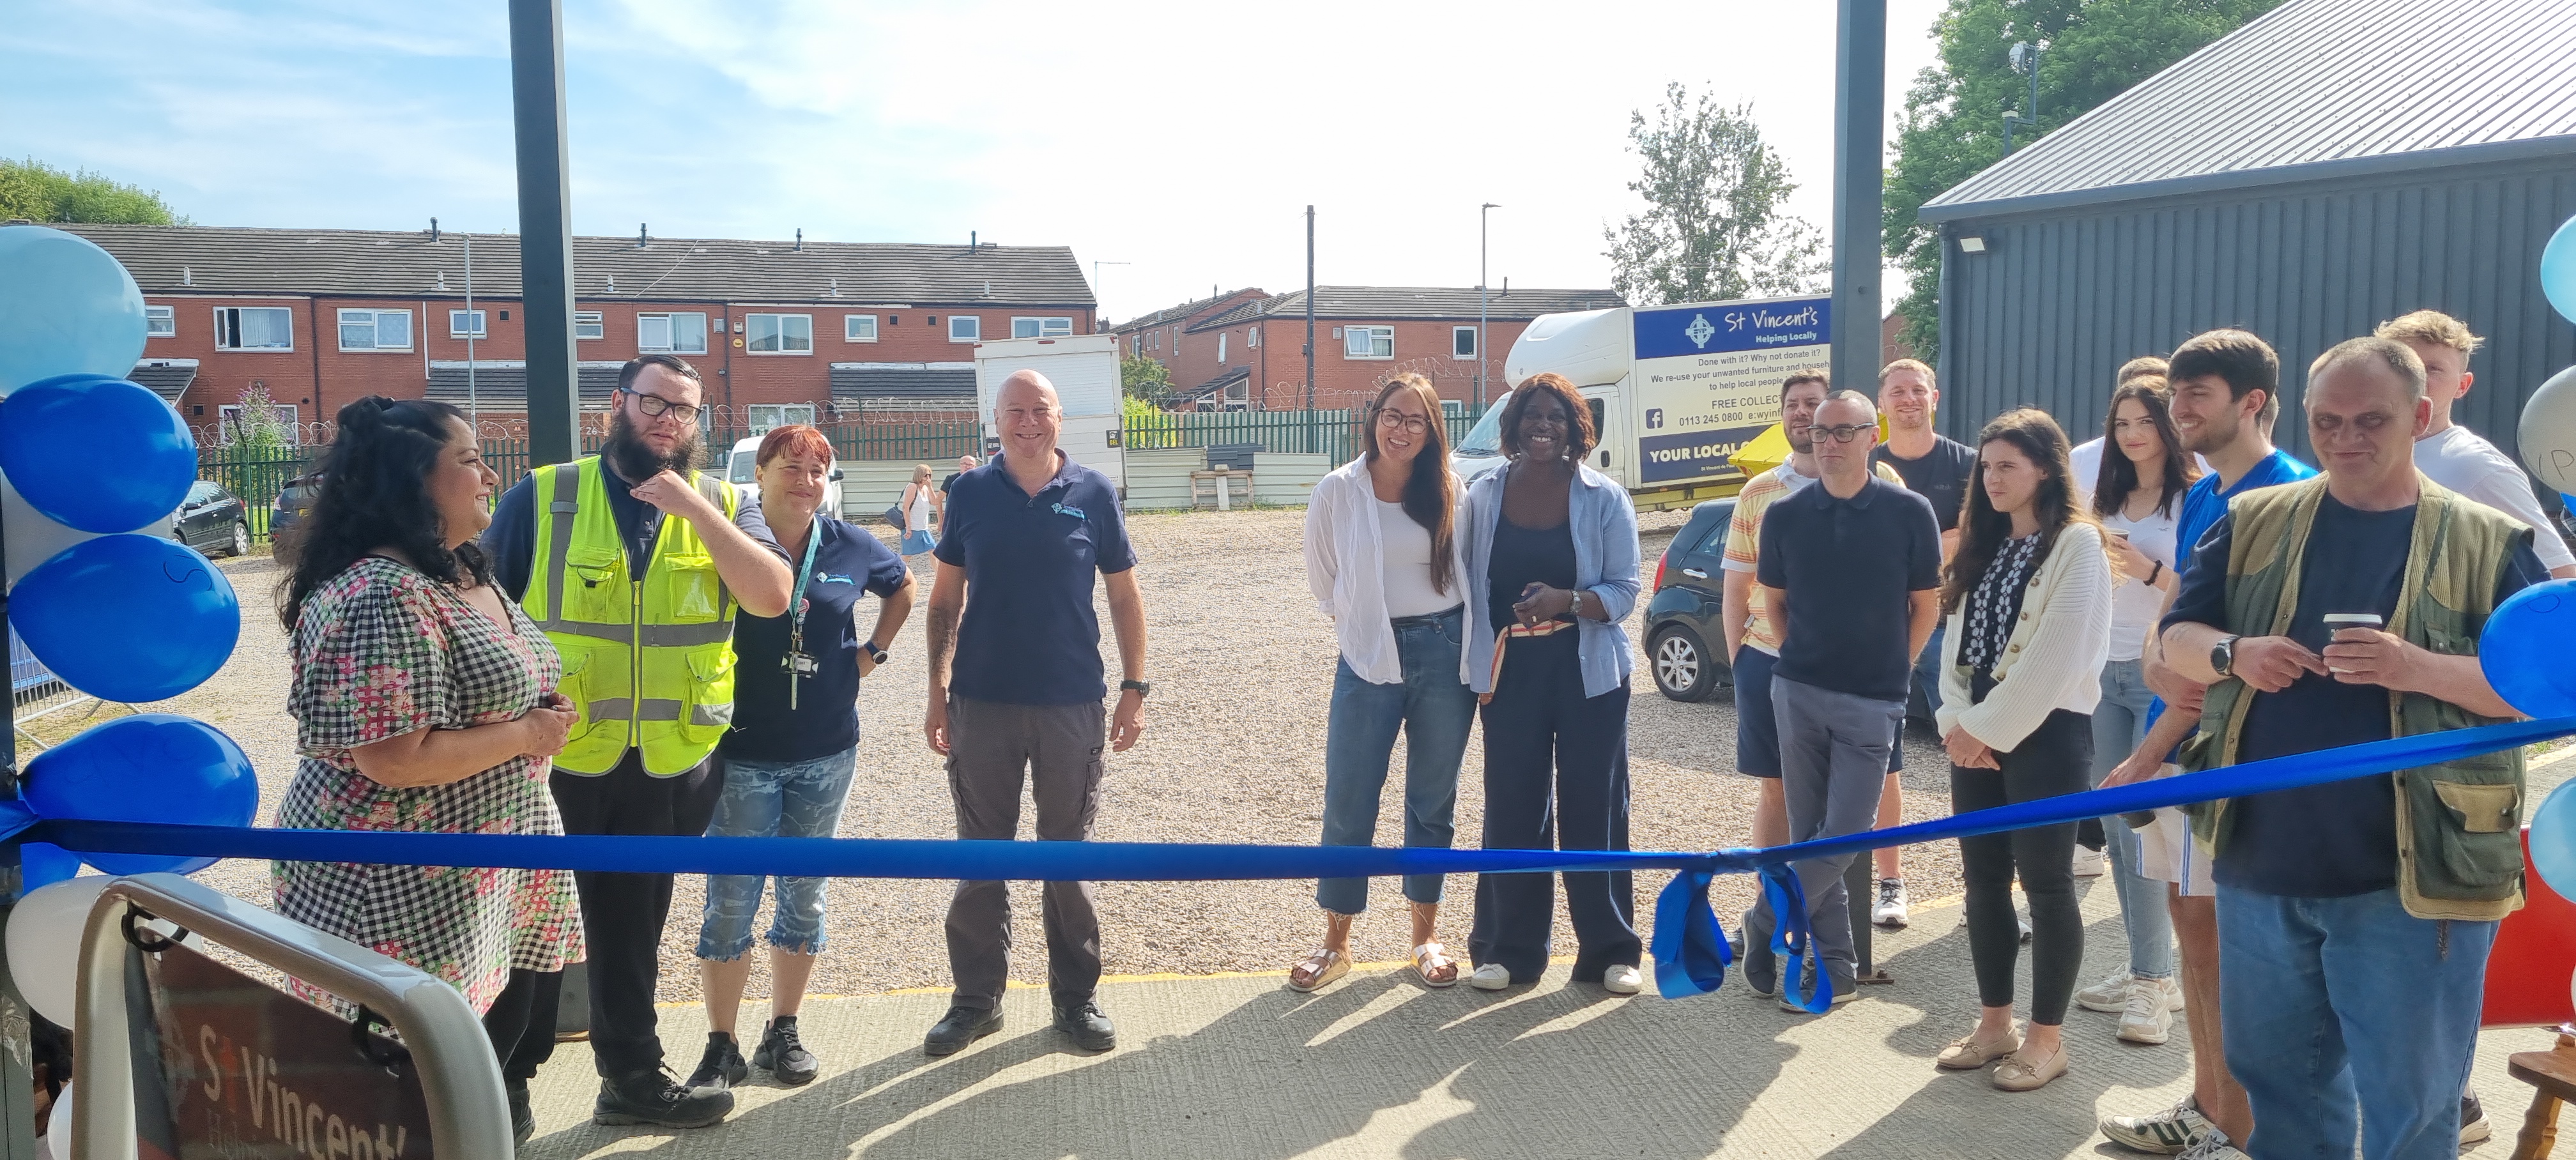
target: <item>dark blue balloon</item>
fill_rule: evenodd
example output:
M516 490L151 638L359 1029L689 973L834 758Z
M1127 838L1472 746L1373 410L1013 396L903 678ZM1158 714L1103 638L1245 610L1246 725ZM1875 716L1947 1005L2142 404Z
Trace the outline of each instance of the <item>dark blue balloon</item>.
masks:
M97 725L34 758L27 766L25 798L35 812L44 818L245 827L252 820L260 800L256 776L248 757L227 735L197 720L168 714L142 714ZM158 872L192 873L215 860L173 855L83 854L82 859L110 874Z
M81 857L48 843L28 842L20 846L22 894L78 875L81 865Z
M2517 710L2535 719L2576 715L2576 665L2568 662L2576 653L2576 579L2558 579L2531 586L2507 600L2491 614L2478 642L2481 668L2494 691Z
M225 576L200 554L173 541L128 533L79 542L22 576L9 600L9 619L35 656L73 688L110 702L139 703L166 699L192 689L214 674L231 654L240 633L240 612L235 591Z
M197 449L193 435L172 407L149 389L111 376L69 373L19 387L0 406L0 468L28 504L47 517L75 529L101 534L131 532L170 515L180 505L197 474Z

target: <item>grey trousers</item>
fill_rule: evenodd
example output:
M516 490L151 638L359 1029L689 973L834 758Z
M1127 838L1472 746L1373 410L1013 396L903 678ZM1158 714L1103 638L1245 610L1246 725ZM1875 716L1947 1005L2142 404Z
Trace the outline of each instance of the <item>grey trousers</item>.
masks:
M1775 676L1771 682L1791 842L1854 834L1874 827L1891 749L1906 706L1902 700L1884 701L1838 692ZM1814 945L1829 980L1840 989L1849 985L1856 972L1856 961L1844 875L1857 853L1790 863L1804 894ZM1767 945L1777 920L1762 897L1747 918L1748 951Z
M1081 841L1090 838L1099 800L1107 719L1103 704L1015 705L950 697L948 709L949 756L947 766L960 839L1012 840L1017 832L1024 782L1036 805L1035 834L1040 841ZM946 919L946 938L955 985L953 1004L989 1010L998 1004L1008 980L1012 920L1006 882L960 881ZM1101 973L1100 940L1091 882L1069 881L1043 884L1042 919L1048 952L1051 999L1061 1008L1091 999Z

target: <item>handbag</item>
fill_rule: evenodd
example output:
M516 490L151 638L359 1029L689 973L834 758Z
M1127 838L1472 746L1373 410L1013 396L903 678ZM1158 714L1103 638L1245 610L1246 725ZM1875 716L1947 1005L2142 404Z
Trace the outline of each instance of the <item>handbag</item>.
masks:
M888 507L882 516L887 524L899 530L905 530L907 525L902 508L898 506Z

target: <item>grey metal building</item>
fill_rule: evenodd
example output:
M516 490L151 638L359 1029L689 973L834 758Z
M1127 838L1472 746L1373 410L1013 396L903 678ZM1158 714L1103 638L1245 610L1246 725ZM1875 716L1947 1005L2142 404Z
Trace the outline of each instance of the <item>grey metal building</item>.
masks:
M2460 317L2489 343L2469 364L2477 379L2454 416L2511 454L2521 402L2554 372L2576 362L2576 327L2552 312L2537 285L2537 257L2552 231L2576 211L2576 0L2292 0L1928 202L1919 215L1943 233L1940 377L1943 431L1964 440L1997 411L2023 403L2047 408L2079 440L2100 435L2115 368L2130 356L2165 353L2198 331L2236 325L2266 337L2282 354L2284 415L2274 439L2303 456L2308 448L2296 405L2309 362L2333 344L2410 310L2432 308Z

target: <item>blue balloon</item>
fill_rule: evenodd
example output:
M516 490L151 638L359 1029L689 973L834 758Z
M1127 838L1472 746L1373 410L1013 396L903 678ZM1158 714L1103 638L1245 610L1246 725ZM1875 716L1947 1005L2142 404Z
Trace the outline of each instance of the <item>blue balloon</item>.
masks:
M27 842L20 846L22 894L78 875L81 865L81 857L48 843Z
M131 532L176 511L197 476L198 453L194 437L175 410L150 389L106 375L75 374L56 376L17 388L0 406L0 469L28 504L48 518L78 530L102 534Z
M242 749L222 732L194 719L166 714L142 714L97 725L34 758L26 767L26 802L44 818L221 826L248 826L260 798L255 773ZM83 859L109 874L159 872L191 873L216 861L179 855L82 854Z
M2531 586L2511 597L2490 615L2479 642L2479 663L2490 685L2507 703L2526 715L2538 719L2576 715L2576 666L2566 662L2576 654L2576 579L2560 579Z
M70 686L107 702L138 703L163 700L192 689L214 674L231 654L241 630L236 593L226 577L200 554L175 542L145 535L122 534L81 541L26 573L10 596L9 619L36 657Z
M2557 229L2542 251L2539 266L2540 281L2545 297L2565 319L2576 323L2576 217L2572 217Z
M2576 782L2566 782L2557 787L2532 814L2529 824L2528 843L2533 867L2553 891L2570 898L2576 889Z
M123 378L141 357L148 337L143 298L132 276L104 250L75 234L39 226L0 227L0 394L52 376L85 373Z

